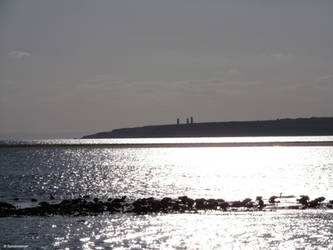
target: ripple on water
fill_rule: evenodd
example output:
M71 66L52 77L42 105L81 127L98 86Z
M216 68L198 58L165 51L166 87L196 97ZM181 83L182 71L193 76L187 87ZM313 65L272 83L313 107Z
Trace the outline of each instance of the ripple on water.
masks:
M83 194L88 194L102 198L126 195L130 198L177 196L185 195L195 198L223 198L228 200L241 199L248 197L253 198L260 194L266 198L282 193L286 195L293 195L307 194L312 198L325 195L330 200L330 191L333 186L333 147L260 147L238 148L135 148L128 149L102 148L81 148L45 148L1 150L0 155L1 163L1 184L0 196L10 201L15 197L28 200L37 195L38 200L47 199L51 193L57 200L76 197Z
M332 229L331 222L333 218L333 214L325 211L281 211L277 212L251 213L215 213L151 215L119 215L87 217L63 217L59 216L42 218L37 217L17 218L0 218L0 225L7 228L7 233L0 238L0 244L10 243L15 244L27 244L33 248L47 247L68 248L97 248L101 249L108 248L156 248L160 249L173 248L204 249L234 248L269 249L303 248L308 249L325 248L329 249L333 247ZM22 228L22 222L27 226Z
M333 147L254 147L232 148L131 148L131 149L68 147L46 148L16 148L0 150L0 194L1 200L12 202L15 196L21 201L29 201L33 197L39 200L48 200L49 194L55 195L56 200L75 197L82 194L89 194L93 197L119 197L124 195L136 199L142 197L175 197L186 195L192 198L222 198L229 200L251 198L261 195L266 199L272 195L306 194L313 198L321 196L331 199L331 191L333 187ZM42 217L0 218L0 246L7 243L19 245L27 244L33 248L85 248L128 247L147 248L190 248L194 249L231 248L307 248L333 248L332 212L327 211L287 211L244 213L217 213L148 215L144 216L125 214L89 217Z

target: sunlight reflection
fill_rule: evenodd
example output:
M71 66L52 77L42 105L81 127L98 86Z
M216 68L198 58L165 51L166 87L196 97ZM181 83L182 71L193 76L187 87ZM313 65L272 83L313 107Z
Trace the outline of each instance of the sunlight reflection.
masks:
M60 200L69 197L75 197L86 194L103 198L126 195L130 198L148 197L153 196L158 198L168 196L175 197L185 195L195 198L208 197L225 199L229 200L242 199L248 197L252 199L259 195L267 198L273 195L295 195L306 194L312 196L330 196L333 180L333 147L240 147L236 148L220 147L204 147L200 148L132 148L128 149L96 148L57 149L56 153L52 150L46 149L38 151L28 157L38 159L38 165L21 167L17 168L19 178L8 183L13 191L20 187L19 193L34 194L40 195L41 199L47 199L50 193Z
M91 240L97 246L117 248L145 248L172 249L177 248L200 249L239 248L248 248L252 249L263 248L306 248L320 243L321 246L328 246L333 243L330 237L330 228L328 224L320 224L325 218L322 213L318 213L318 217L308 212L296 211L283 212L274 213L231 213L208 212L196 214L180 214L137 216L120 216L100 218L91 220L95 228L99 229L98 233L99 237L102 241L92 237ZM301 219L303 224L296 223ZM333 217L329 216L328 220Z
M142 168L148 167L150 171L155 172L148 166L156 166L163 170L157 177L153 177L149 182L159 183L160 187L162 183L168 187L176 186L188 194L196 197L201 196L215 197L236 198L240 199L246 196L268 195L277 195L281 193L286 195L293 194L302 194L308 190L312 183L304 181L311 179L311 175L317 176L316 169L311 167L311 173L304 171L304 165L314 166L318 165L317 158L327 157L327 152L321 152L322 155L318 156L314 147L308 149L293 147L247 147L242 148L189 148L160 149L148 150L140 156L140 164ZM293 190L289 190L292 185ZM163 165L159 164L163 161Z

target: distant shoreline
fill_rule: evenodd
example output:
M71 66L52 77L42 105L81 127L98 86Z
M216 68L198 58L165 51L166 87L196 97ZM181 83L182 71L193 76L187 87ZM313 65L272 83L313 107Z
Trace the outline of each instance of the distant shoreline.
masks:
M285 142L281 141L275 142L223 142L185 143L71 143L67 144L61 143L35 143L27 144L29 143L6 144L0 144L0 148L12 148L39 147L43 148L56 147L85 147L108 148L165 148L167 147L174 148L181 147L179 148L194 147L258 147L287 146L303 146L301 147L308 146L312 147L319 146L317 147L329 146L333 146L333 141L289 141Z
M164 138L169 137L173 138L184 137L233 137L256 136L326 136L333 135L333 117L329 118L307 118L285 119L258 121L240 121L222 122L200 123L178 124L149 126L117 129L107 132L101 132L81 137L84 139L120 138Z

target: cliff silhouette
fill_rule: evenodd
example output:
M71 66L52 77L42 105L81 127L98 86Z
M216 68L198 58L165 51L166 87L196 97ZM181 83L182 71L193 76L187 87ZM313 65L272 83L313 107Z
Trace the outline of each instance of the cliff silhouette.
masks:
M183 124L159 125L116 129L109 132L102 132L82 137L83 139L96 138L147 138L170 137L222 137L243 136L305 136L328 135L333 135L333 117L321 118L315 117L313 118L281 119L273 120L251 121L241 121L219 122Z

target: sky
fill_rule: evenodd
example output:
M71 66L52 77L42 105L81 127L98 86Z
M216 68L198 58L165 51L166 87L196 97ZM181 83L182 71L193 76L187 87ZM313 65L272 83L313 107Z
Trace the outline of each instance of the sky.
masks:
M183 123L187 117L193 116L195 122L255 120L302 117L324 117L333 116L333 0L225 0L221 1L215 0L104 0L95 1L81 0L31 0L27 1L1 0L0 5L0 139L71 138L102 131L109 131L115 128L175 123L178 116Z

